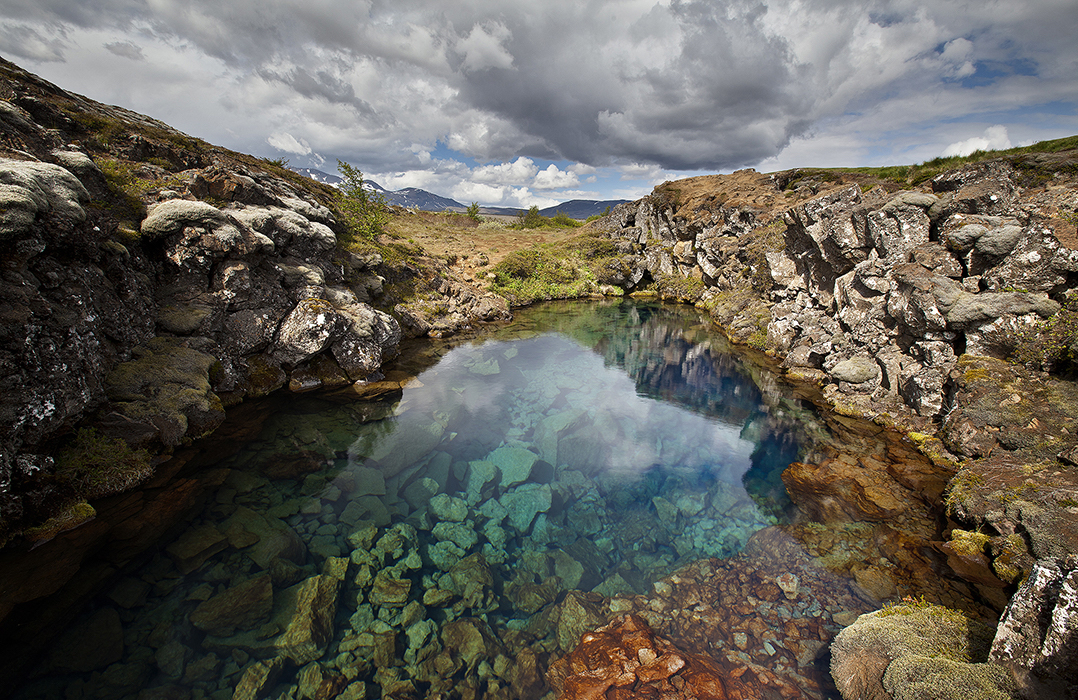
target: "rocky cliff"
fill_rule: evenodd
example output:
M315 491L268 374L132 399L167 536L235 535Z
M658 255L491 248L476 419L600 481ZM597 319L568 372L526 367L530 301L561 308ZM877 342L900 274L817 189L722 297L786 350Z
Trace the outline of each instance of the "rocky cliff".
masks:
M508 317L507 304L445 277L435 261L402 247L355 239L336 212L336 191L271 163L210 146L147 117L72 95L0 60L0 316L0 543L22 529L30 540L40 540L93 517L86 500L123 490L148 477L158 456L216 429L229 405L278 390L298 392L377 380L382 363L395 354L405 319L405 333L446 332L474 321ZM440 324L433 324L416 297L440 304ZM76 442L68 437L76 425L84 426Z
M1011 667L1028 697L1042 687L1074 694L1073 682L1058 673L1076 654L1078 619L1066 593L1045 591L1046 570L1065 581L1078 537L1075 402L1078 392L1071 380L1078 331L1073 315L1078 283L1078 153L1049 150L992 159L941 172L916 187L842 171L798 171L765 175L751 171L666 183L646 199L617 207L603 225L626 271L616 283L628 291L649 287L708 308L730 336L777 356L790 377L815 382L834 413L871 419L882 428L903 434L951 478L944 494L948 517L942 539L931 545L983 601L1000 610L1021 584L1021 592L1006 610L991 658ZM927 480L889 466L886 473L844 468L835 460L814 466L795 465L783 476L792 497L825 523L867 515L869 520L899 517L887 504L908 503L911 491L932 498ZM908 697L909 687L887 696ZM1033 630L1027 640L1015 631Z

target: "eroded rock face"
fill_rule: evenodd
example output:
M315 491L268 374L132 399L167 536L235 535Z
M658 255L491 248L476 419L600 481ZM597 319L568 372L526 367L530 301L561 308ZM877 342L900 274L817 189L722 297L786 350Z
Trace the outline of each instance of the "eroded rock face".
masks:
M62 498L51 492L48 441L87 417L105 435L121 437L133 445L168 450L216 429L226 406L285 387L298 392L376 377L381 364L394 355L402 333L396 320L367 303L381 290L380 257L337 253L336 221L328 208L293 183L243 165L222 152L215 163L191 162L132 137L140 152L119 154L128 159L157 158L192 168L175 174L155 165L132 166L124 177L166 180L169 187L149 191L142 223L112 219L115 194L90 155L37 125L34 116L5 101L5 129L27 146L27 160L0 159L0 237L4 242L1 295L5 301L0 350L0 543L23 519L48 517L47 510L24 511L24 496L38 505ZM133 120L137 115L115 113L103 105L97 108L110 119ZM95 108L86 100L79 109Z
M744 340L767 331L767 345L787 357L788 366L823 371L818 379L835 387L828 399L869 417L896 410L926 418L939 418L946 410L947 377L961 353L1000 355L995 338L1024 329L1059 312L1057 298L1078 265L1078 252L1060 242L1053 225L1032 216L1020 195L1015 168L1002 160L976 164L936 177L930 191L901 191L885 197L879 188L865 193L856 185L836 186L794 206L784 185L756 180L752 187L762 208L747 207L743 198L731 196L720 203L699 193L679 206L657 195L615 209L606 225L616 244L635 253L645 276L675 275L701 278L706 287L701 299L727 327L730 334ZM783 230L776 240L763 235L781 212ZM690 190L705 178L693 178L670 186ZM734 187L736 176L726 176L712 190Z
M1078 556L1071 555L1058 564L1038 564L1011 601L1001 620L992 643L989 660L1009 668L1017 679L1023 698L1042 697L1078 698L1078 681L1073 672L1078 665Z

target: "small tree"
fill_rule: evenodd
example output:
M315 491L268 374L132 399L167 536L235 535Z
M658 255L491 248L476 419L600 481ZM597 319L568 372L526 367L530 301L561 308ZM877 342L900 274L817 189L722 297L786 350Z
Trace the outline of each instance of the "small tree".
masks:
M537 206L532 205L526 213L520 213L520 221L522 228L530 229L539 228L544 224L545 218L540 214Z
M473 201L467 209L466 213L468 217L477 222L481 222L480 212L480 208L478 202Z
M361 171L338 159L338 169L343 179L338 187L337 208L341 219L352 235L369 240L384 232L384 228L389 220L388 207L382 194L365 188Z

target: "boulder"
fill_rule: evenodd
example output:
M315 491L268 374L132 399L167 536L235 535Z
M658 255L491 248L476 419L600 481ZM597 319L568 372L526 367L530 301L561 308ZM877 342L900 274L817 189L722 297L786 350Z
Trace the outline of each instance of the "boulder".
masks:
M307 579L281 592L277 598L279 602L273 619L283 631L272 642L272 651L298 665L302 665L321 657L334 635L334 618L337 610L340 581L332 576L318 575Z
M840 632L831 645L831 673L839 690L847 700L866 698L878 699L944 697L956 699L978 697L1006 700L1017 697L1015 683L1005 669L987 661L992 635L991 627L952 610L928 603L914 602L895 604L878 611L862 615L851 625ZM927 678L944 682L933 691L942 695L925 696Z
M90 195L79 179L65 168L47 163L0 159L0 241L24 237L39 216L51 216L63 224L69 225L83 221L87 217L83 205L89 202Z
M192 625L208 634L220 636L230 635L236 629L250 629L266 620L272 611L273 603L273 591L271 578L268 573L263 573L229 588L201 603L191 612L189 619Z

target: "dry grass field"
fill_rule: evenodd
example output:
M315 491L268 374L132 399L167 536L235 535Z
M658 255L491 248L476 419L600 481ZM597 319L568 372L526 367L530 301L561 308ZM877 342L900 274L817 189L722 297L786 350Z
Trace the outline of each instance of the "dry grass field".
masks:
M514 219L507 217L500 219L485 216L481 224L461 213L435 212L395 209L387 228L387 234L414 243L430 254L444 258L463 278L485 288L488 282L487 275L492 267L513 252L544 244L562 244L579 236L583 230L575 228L551 229L516 229L507 227Z

